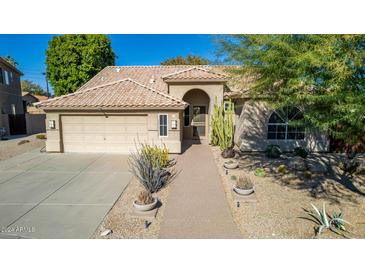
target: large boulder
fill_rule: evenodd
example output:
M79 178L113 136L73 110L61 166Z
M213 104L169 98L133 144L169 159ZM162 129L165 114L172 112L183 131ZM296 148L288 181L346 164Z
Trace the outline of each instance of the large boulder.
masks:
M307 170L307 165L305 159L299 156L295 156L291 158L290 158L288 162L288 168L295 171L303 171Z

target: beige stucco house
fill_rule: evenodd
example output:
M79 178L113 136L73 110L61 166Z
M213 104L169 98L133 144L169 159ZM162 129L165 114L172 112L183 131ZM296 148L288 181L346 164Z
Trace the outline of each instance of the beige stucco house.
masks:
M227 67L223 66L111 66L105 68L78 90L68 95L57 97L40 103L36 106L46 111L47 143L47 152L110 152L127 153L133 150L137 142L146 142L158 145L166 145L172 153L181 153L182 141L192 139L209 142L211 115L213 111L214 102L220 103L231 98L236 104L236 127L235 142L242 150L253 151L264 151L268 143L278 143L286 150L290 150L299 144L307 146L313 151L328 150L327 138L318 132L306 129L294 129L288 126L288 115L270 110L264 102L252 102L249 98L245 98L238 90L234 91L229 78L225 71Z

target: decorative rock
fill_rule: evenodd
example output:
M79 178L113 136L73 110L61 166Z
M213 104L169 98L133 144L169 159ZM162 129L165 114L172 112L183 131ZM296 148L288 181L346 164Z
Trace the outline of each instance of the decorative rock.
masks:
M328 172L327 167L325 163L316 159L315 160L307 161L307 165L309 170L313 173L324 174Z
M364 162L360 162L357 168L356 167L356 171L355 174L358 175L365 175L365 164Z
M296 157L293 157L289 160L288 165L289 169L291 169L297 171L303 171L307 170L307 166L306 161L302 158L298 156L294 156Z
M282 154L280 155L280 159L286 160L290 158L286 155Z
M107 229L103 231L100 235L100 236L104 236L102 237L112 234L112 230L111 229Z
M221 153L223 154L221 154L223 158L231 158L235 157L235 152L233 148L228 148L230 149L226 149Z

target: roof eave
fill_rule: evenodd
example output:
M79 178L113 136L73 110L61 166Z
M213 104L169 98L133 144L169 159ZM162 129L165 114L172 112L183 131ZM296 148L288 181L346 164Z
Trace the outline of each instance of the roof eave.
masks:
M107 110L110 111L141 110L183 110L189 105L187 104L180 106L170 106L150 107L43 107L38 105L37 107L42 109L45 111L71 111L75 112L90 111L103 111Z

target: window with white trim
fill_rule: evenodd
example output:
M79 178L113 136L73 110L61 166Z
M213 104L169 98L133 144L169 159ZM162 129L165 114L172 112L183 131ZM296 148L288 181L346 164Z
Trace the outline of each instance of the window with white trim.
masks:
M284 109L275 110L271 115L268 122L268 133L267 138L273 140L303 140L305 136L305 127L299 123L303 118L303 114L298 108L294 107L289 107Z
M168 135L168 115L166 114L159 114L158 118L159 122L159 136L162 137L167 137Z

